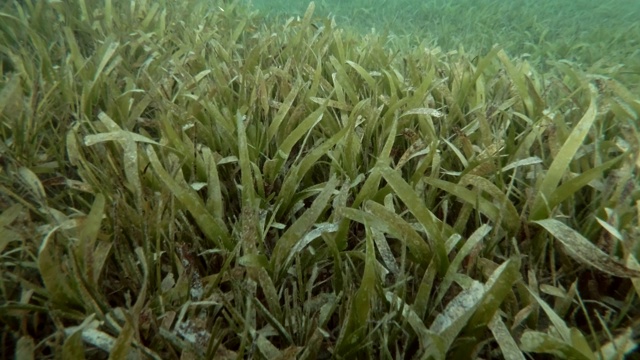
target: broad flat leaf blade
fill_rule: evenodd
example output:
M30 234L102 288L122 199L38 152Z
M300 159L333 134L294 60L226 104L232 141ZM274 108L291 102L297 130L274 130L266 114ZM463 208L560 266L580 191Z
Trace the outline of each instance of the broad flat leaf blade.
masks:
M424 181L429 184L438 187L468 203L472 206L479 212L488 217L496 224L502 216L506 217L509 221L503 222L504 226L512 230L518 225L518 222L514 223L512 222L518 219L517 213L514 214L514 210L501 213L499 208L489 200L481 196L475 191L469 190L464 186L438 179L425 177ZM502 201L507 201L509 200L503 197ZM506 208L506 210L510 210L510 208Z
M425 206L420 197L414 190L402 177L398 172L386 166L382 166L379 170L385 179L419 222L421 223L428 235L428 239L430 246L434 251L440 274L444 275L448 267L449 263L445 246L445 239L440 229L440 225L435 215Z
M360 75L366 82L369 87L369 88L374 89L376 84L376 83L371 74L360 65L352 61L347 60L346 63L357 71Z
M341 332L336 345L336 352L339 354L345 354L354 348L357 348L362 342L366 336L370 311L375 298L376 275L375 266L376 263L374 243L371 229L367 226L366 244L365 267L361 284L357 291L351 304L351 310L344 326Z
M487 281L485 285L485 295L478 307L473 317L469 321L470 328L478 328L486 326L491 320L497 312L504 299L512 293L512 287L520 278L520 264L521 262L519 257L513 257L498 267Z
M256 252L256 248L259 235L257 227L258 221L256 194L251 162L249 154L246 131L244 124L245 117L239 113L236 116L236 121L238 137L238 155L241 175L242 195L241 193L242 205L241 219L242 227L242 239L244 254L252 254Z
M370 213L380 222L385 223L388 229L389 229L404 242L413 256L420 262L426 265L426 264L432 257L432 253L427 242L401 217L378 203L371 201L367 201L365 204L366 211Z
M148 146L146 150L149 160L153 169L161 180L170 190L173 194L189 211L207 238L216 244L221 246L231 251L234 247L226 230L207 210L202 200L194 190L184 183L184 179L182 179L182 184L172 178L170 174L165 170L152 147Z
M286 260L297 242L301 240L305 234L315 223L324 210L330 199L338 183L337 177L333 176L326 184L323 190L313 202L309 209L292 224L277 242L274 249L273 248L271 263L276 274L281 274L288 266Z
M464 259L471 254L472 250L488 235L492 228L488 225L484 224L471 235L460 249L453 260L451 262L443 278L441 283L438 287L438 292L435 301L436 304L440 303L454 281L455 276L460 272L461 265Z
M82 339L82 331L78 330L66 338L63 344L62 351L62 357L65 359L79 359L77 360L85 359L85 351Z
M598 353L600 360L621 360L626 358L626 356L631 354L635 351L637 351L638 345L637 341L634 341L633 336L633 330L630 328L626 328L622 333L603 346Z
M98 241L98 237L104 215L105 199L101 193L97 195L89 215L84 221L80 223L79 234L81 241L80 248L84 253L83 258L85 269L85 275L93 287L99 287L98 281L103 269L110 254L113 243L109 241Z
M222 187L215 159L211 149L203 146L202 151L203 162L207 173L207 186L208 194L206 203L206 207L216 219L223 220L224 212L224 204L222 194Z
M538 190L539 191L534 201L533 208L530 218L532 220L537 220L549 216L547 206L545 200L550 198L567 170L576 153L581 146L596 118L597 112L597 90L590 84L590 102L589 106L581 119L571 132L569 136L560 149L549 168Z
M401 311L402 316L409 324L416 333L421 344L421 348L425 348L429 346L432 348L432 352L441 358L445 358L445 344L440 336L427 328L421 316L416 313L412 307L405 303L403 299L388 290L385 294L386 300L391 304L395 305L396 311Z
M280 107L276 115L270 125L267 131L267 138L270 142L276 134L282 123L286 115L290 109L295 99L302 88L305 84L301 81L297 81L291 90L288 94L283 103Z
M497 342L505 359L522 360L526 359L509 330L502 320L499 314L495 314L488 326Z
M36 346L33 338L27 335L25 336L21 336L18 340L16 344L15 353L15 360L30 360L35 359L35 350Z
M24 207L18 203L12 205L3 211L0 215L0 255L2 253L8 244L12 242L21 240L22 238L20 233L9 228L9 225L13 223L18 217L24 215Z
M55 243L54 234L62 225L52 228L45 236L39 250L37 263L44 285L50 296L50 299L55 303L66 306L81 306L82 303L76 291L74 291L68 280L73 278L67 269L69 265L65 259L60 253L59 248Z
M109 359L117 360L118 359L126 359L129 357L134 334L134 329L129 320L127 320L126 324L121 330L119 334L114 343L109 355Z
M31 192L35 198L41 205L45 205L46 194L43 186L40 180L36 174L30 169L25 167L18 168L18 173L20 177L23 182Z
M538 303L542 308L546 314L549 318L564 343L571 343L571 333L570 329L566 324L564 320L543 300L530 288L526 287L531 295Z
M430 328L430 330L440 335L445 343L445 352L448 351L452 344L458 337L463 328L467 326L468 322L475 312L480 302L485 294L485 289L483 284L477 281L472 280L471 286L464 290L452 300L447 305L444 311L437 316Z
M603 173L610 168L626 157L625 153L596 167L588 170L573 178L565 182L556 188L547 200L547 204L548 208L553 209L562 202L570 197L594 180L603 177Z
M544 228L557 239L562 243L568 254L572 256L577 261L595 268L603 272L614 276L626 278L640 278L640 271L634 270L629 268L622 263L605 253L584 237L579 233L563 223L554 219L547 219L533 222Z
M595 357L585 355L567 343L556 337L545 333L527 330L522 336L520 348L525 352L542 353L550 354L557 358L565 359L586 360L594 360Z
M291 205L291 201L301 180L310 169L315 165L316 165L319 159L326 155L328 151L342 141L349 130L345 127L320 145L316 147L307 154L296 164L288 171L283 182L282 188L275 202L280 204L279 213L284 211Z

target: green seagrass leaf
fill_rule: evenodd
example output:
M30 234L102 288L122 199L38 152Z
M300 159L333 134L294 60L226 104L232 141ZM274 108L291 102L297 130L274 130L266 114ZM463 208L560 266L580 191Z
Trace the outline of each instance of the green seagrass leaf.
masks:
M558 239L566 250L568 254L578 261L584 264L595 268L610 275L626 278L640 278L640 271L634 270L629 268L619 261L615 259L598 248L590 241L573 229L558 220L552 219L533 221L544 228L557 239Z

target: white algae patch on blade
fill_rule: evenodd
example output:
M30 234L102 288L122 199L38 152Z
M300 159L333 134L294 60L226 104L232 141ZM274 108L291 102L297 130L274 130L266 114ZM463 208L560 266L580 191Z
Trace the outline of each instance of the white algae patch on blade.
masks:
M605 273L615 276L627 278L636 278L640 277L640 271L630 269L623 264L602 251L591 242L579 233L558 220L552 219L534 221L544 228L563 244L568 254L578 261L596 268Z
M449 327L456 321L469 313L474 311L476 306L483 297L485 292L484 285L477 281L473 281L471 286L467 289L464 290L449 303L445 309L445 311L437 316L430 328L430 330L439 334Z

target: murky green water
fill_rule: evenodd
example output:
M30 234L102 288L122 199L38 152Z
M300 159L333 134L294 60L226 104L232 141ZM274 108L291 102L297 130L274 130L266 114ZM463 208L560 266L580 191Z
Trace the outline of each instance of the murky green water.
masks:
M640 1L628 0L601 1L595 0L536 0L491 1L465 0L446 1L442 0L395 0L355 1L328 0L315 2L315 15L332 16L339 26L349 27L363 32L386 31L410 44L425 43L440 46L445 50L461 50L483 53L497 43L514 56L524 56L544 66L545 62L566 59L577 62L587 67L594 65L601 67L624 65L630 73L640 73L640 16ZM284 18L303 14L310 2L306 0L254 0L250 2L257 11L266 15Z

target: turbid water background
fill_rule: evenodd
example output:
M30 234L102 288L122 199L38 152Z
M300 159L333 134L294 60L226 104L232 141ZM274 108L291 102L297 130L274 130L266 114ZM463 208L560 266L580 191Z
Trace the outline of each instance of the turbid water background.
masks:
M563 59L573 61L593 72L613 72L628 83L633 83L640 79L640 1L632 0L535 0L457 0L453 1L435 0L356 0L352 1L336 0L315 1L315 15L333 17L338 25L366 33L373 31L392 34L397 43L412 45L425 43L441 47L444 51L461 50L480 53L486 52L495 44L501 46L513 56L526 58L544 68L549 62ZM246 0L256 11L269 17L282 18L302 15L310 4L309 0Z

